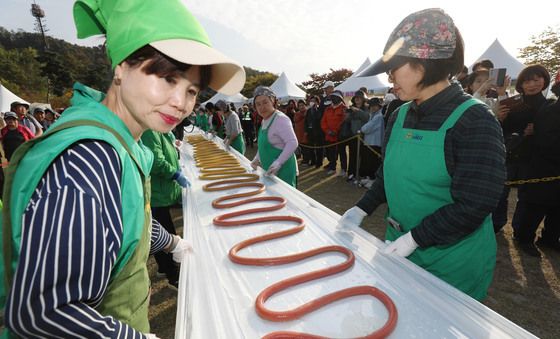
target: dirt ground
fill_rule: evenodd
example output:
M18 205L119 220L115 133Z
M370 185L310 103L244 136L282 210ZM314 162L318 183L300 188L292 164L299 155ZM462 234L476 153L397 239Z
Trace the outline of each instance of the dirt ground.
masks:
M512 226L508 223L502 232L497 235L498 248L497 263L493 284L490 288L488 298L483 302L488 307L541 338L560 338L560 253L548 249L542 250L542 259L530 257L521 252L512 239ZM328 176L324 170L312 168L301 168L298 180L298 189L341 215L365 193L365 188L357 187L336 176ZM176 303L176 290L168 286L165 280L155 276L156 270L155 261L150 258L150 270L153 283L153 292L150 310L150 320L153 332L163 339L174 338ZM386 207L382 205L373 215L366 218L362 227L377 237L383 239L384 229L382 220ZM176 226L183 225L180 210L174 210ZM510 195L510 202L515 201L516 193L515 188ZM251 158L255 150L250 148L247 152L248 158ZM510 206L509 217L511 222L514 206Z

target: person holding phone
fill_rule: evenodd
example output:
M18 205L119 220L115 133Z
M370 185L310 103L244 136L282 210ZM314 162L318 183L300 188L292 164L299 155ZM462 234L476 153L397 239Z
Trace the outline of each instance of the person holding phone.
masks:
M510 84L511 79L509 76L505 76L501 86L498 86L490 77L489 70L485 69L479 69L473 72L468 76L467 81L466 92L470 94L475 98L487 104L496 116L507 114L507 107L500 107L499 101L508 98L507 91L506 91ZM497 93L497 98L487 95L490 89Z
M387 254L406 258L477 300L484 299L491 282L496 261L496 242L490 215L499 200L505 178L504 160L505 156L500 126L488 108L465 93L458 82L450 83L449 77L462 69L464 58L464 44L461 36L451 17L442 10L435 8L411 13L392 32L385 47L383 57L362 72L359 76L369 76L386 72L400 99L407 101L391 115L385 133L383 148L383 162L371 187L354 207L345 212L337 225L341 229L356 227L382 203L388 203L386 239L389 243L382 251Z

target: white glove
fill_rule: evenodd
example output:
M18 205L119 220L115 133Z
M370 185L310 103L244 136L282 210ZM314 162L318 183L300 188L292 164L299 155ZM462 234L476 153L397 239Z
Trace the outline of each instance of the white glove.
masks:
M277 161L279 160L275 160L270 166L268 170L266 171L265 175L268 176L276 175L279 170L280 170L281 166L281 164Z
M144 333L143 335L148 339L160 339L156 334L150 333Z
M192 245L188 241L183 239L179 236L178 235L174 235L174 242L177 241L176 245L174 247L169 253L172 253L173 259L176 263L181 263L185 255L185 254L192 253L193 249Z
M253 170L257 170L257 167L261 165L260 160L257 158L256 158L252 160L251 165L251 166Z
M339 220L338 225L337 223L337 228L342 228L359 227L363 220L368 214L360 208L355 206L345 212Z
M395 241L391 242L383 249L383 253L388 254L394 254L401 257L407 257L412 254L418 245L412 236L411 232L407 232L407 233L396 239Z
M229 138L226 138L224 141L224 145L226 150L229 151L231 142Z

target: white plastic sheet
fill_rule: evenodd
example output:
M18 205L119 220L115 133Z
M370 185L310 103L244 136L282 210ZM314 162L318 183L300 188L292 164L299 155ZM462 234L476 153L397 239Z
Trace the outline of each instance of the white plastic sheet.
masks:
M280 280L341 262L345 258L336 254L328 254L298 263L269 267L254 267L235 264L228 259L228 252L231 247L244 239L293 226L289 224L270 223L228 228L214 226L211 221L216 215L260 205L247 205L225 210L215 210L210 203L219 196L240 192L236 190L216 192L204 192L201 187L209 181L198 180L198 170L194 165L191 145L183 145L181 152L181 164L192 185L183 195L184 236L193 243L194 253L182 265L179 289L176 325L176 338L259 338L273 331L298 331L335 338L343 338L363 336L382 326L387 319L387 312L380 302L368 296L349 298L332 304L294 321L276 323L261 319L254 310L255 298L263 289ZM389 338L535 338L531 334L473 299L406 260L382 254L379 250L385 246L383 242L359 228L344 232L337 231L335 227L340 216L304 194L276 179L264 178L259 170L261 180L268 187L264 195L278 195L289 199L284 209L266 214L295 215L304 218L307 226L304 231L292 236L249 247L241 252L242 256L261 257L280 256L326 245L339 244L352 249L357 257L354 267L342 273L295 287L272 297L265 305L272 310L288 310L325 294L352 286L371 285L382 290L392 298L398 310L398 325ZM250 169L249 161L240 156L242 164Z

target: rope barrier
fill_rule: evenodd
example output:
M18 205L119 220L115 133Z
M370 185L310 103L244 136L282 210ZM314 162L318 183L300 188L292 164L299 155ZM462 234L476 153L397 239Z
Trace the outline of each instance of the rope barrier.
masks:
M301 147L312 149L315 149L326 148L334 146L345 143L351 140L355 139L359 137L360 136L356 135L351 137L350 137L341 141L336 142L321 146L312 146L303 144L299 144L300 148Z
M549 182L553 181L560 180L560 176L554 176L552 177L536 178L519 180L511 181L506 181L505 184L507 186L520 185L527 184L531 184L545 182Z

